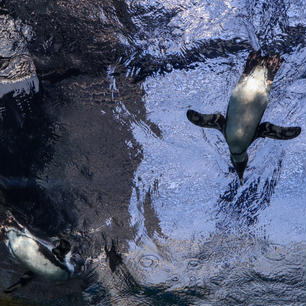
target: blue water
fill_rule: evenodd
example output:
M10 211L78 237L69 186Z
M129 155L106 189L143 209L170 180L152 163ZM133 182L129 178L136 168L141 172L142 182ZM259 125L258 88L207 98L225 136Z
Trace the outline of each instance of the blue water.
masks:
M48 295L43 282L35 281L15 294L25 300L52 305L263 305L305 305L306 161L305 125L306 121L306 65L305 30L306 11L303 1L116 1L105 3L99 1L83 2L77 6L72 1L56 3L56 15L65 16L61 30L73 43L58 42L57 32L51 33L37 48L32 42L42 39L34 21L41 22L44 10L38 7L32 18L25 22L12 15L0 15L0 41L1 151L3 163L0 168L5 190L0 194L1 210L9 209L31 230L46 237L65 234L85 261L87 269L94 271L94 276L82 284L48 284ZM187 120L186 111L191 108L203 113L220 112L225 115L230 95L241 75L249 52L260 49L264 55L279 53L284 61L274 80L268 106L262 119L277 125L302 127L302 132L297 138L286 141L259 139L248 148L249 160L242 186L231 166L228 147L221 133L215 130L198 128ZM0 289L18 278L23 268L16 268L2 246L5 260L1 266L0 275L5 280ZM51 56L63 48L62 56ZM8 111L8 103L15 103L13 108Z

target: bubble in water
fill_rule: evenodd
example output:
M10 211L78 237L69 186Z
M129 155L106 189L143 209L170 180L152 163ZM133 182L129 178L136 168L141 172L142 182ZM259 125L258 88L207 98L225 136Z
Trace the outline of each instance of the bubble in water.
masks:
M158 266L159 262L159 260L157 256L153 255L145 255L141 257L139 261L140 265L145 268L156 268Z
M187 265L188 270L199 270L201 267L200 262L197 260L192 260L188 262L188 267Z
M173 275L170 279L169 281L172 282L178 282L179 280L179 276L177 275Z
M202 261L206 261L210 258L211 254L212 253L206 252L204 252L199 255L199 260Z
M285 256L281 250L281 249L277 244L273 244L269 246L265 246L261 248L262 255L266 258L270 260L279 261L284 259L285 257Z

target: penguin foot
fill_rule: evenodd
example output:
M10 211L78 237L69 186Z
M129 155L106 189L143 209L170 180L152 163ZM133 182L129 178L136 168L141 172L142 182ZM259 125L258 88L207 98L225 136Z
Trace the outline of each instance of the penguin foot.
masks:
M268 73L267 77L268 81L273 82L273 80L275 76L283 61L283 59L281 59L279 54L278 54L271 56L261 56L261 52L259 49L258 51L250 53L247 59L245 67L243 74L248 75L252 72L255 67L259 65L267 67Z
M261 51L262 50L257 50L259 51L254 51L250 53L247 59L245 67L243 74L248 75L252 72L255 67L259 65L260 61L262 60Z
M268 70L268 76L267 76L269 81L273 81L274 78L281 65L283 61L283 59L281 59L279 54L277 54L267 58L266 61L266 66Z

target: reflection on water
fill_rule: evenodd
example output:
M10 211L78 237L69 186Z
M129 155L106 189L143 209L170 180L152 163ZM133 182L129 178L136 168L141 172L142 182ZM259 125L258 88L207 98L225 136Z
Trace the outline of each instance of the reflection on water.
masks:
M84 258L91 277L59 285L36 280L15 294L26 301L46 305L238 305L303 305L305 298L305 188L305 70L305 16L302 1L171 1L81 1L76 4L75 0L25 2L10 0L0 10L0 176L0 217L3 222L7 208L34 233L47 237L63 235L69 238L75 252ZM230 164L226 142L217 131L200 129L190 124L186 117L186 110L192 108L204 113L220 112L225 114L230 95L241 74L249 51L260 48L264 54L280 53L284 61L274 81L269 104L262 120L281 125L303 127L299 138L284 142L267 139L257 140L249 149L249 164L245 174L245 183L241 187ZM8 286L25 268L15 264L1 243L0 290Z

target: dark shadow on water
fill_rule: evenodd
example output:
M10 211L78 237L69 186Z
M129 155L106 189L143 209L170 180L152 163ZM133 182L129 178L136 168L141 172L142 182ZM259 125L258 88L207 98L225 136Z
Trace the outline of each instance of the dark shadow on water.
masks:
M5 198L5 204L20 221L28 225L41 230L51 235L65 228L65 222L74 223L72 211L62 211L61 214L55 208L46 194L44 188L37 183L37 175L52 158L54 152L53 146L57 139L53 123L46 114L43 108L43 96L41 92L35 93L33 88L28 94L24 92L18 94L11 92L3 96L0 100L1 105L4 109L0 123L1 127L0 152L1 165L0 166L0 173L2 177L2 192Z
M250 226L257 222L258 214L259 212L269 206L274 190L279 179L282 165L282 159L280 159L277 166L274 170L271 178L266 178L262 188L260 186L262 178L258 177L254 180L246 185L241 186L237 178L228 185L228 189L221 195L220 195L217 203L218 213L221 217L222 221L217 224L217 229L224 231L228 230L228 223L239 225ZM243 189L243 191L238 194L239 189Z

